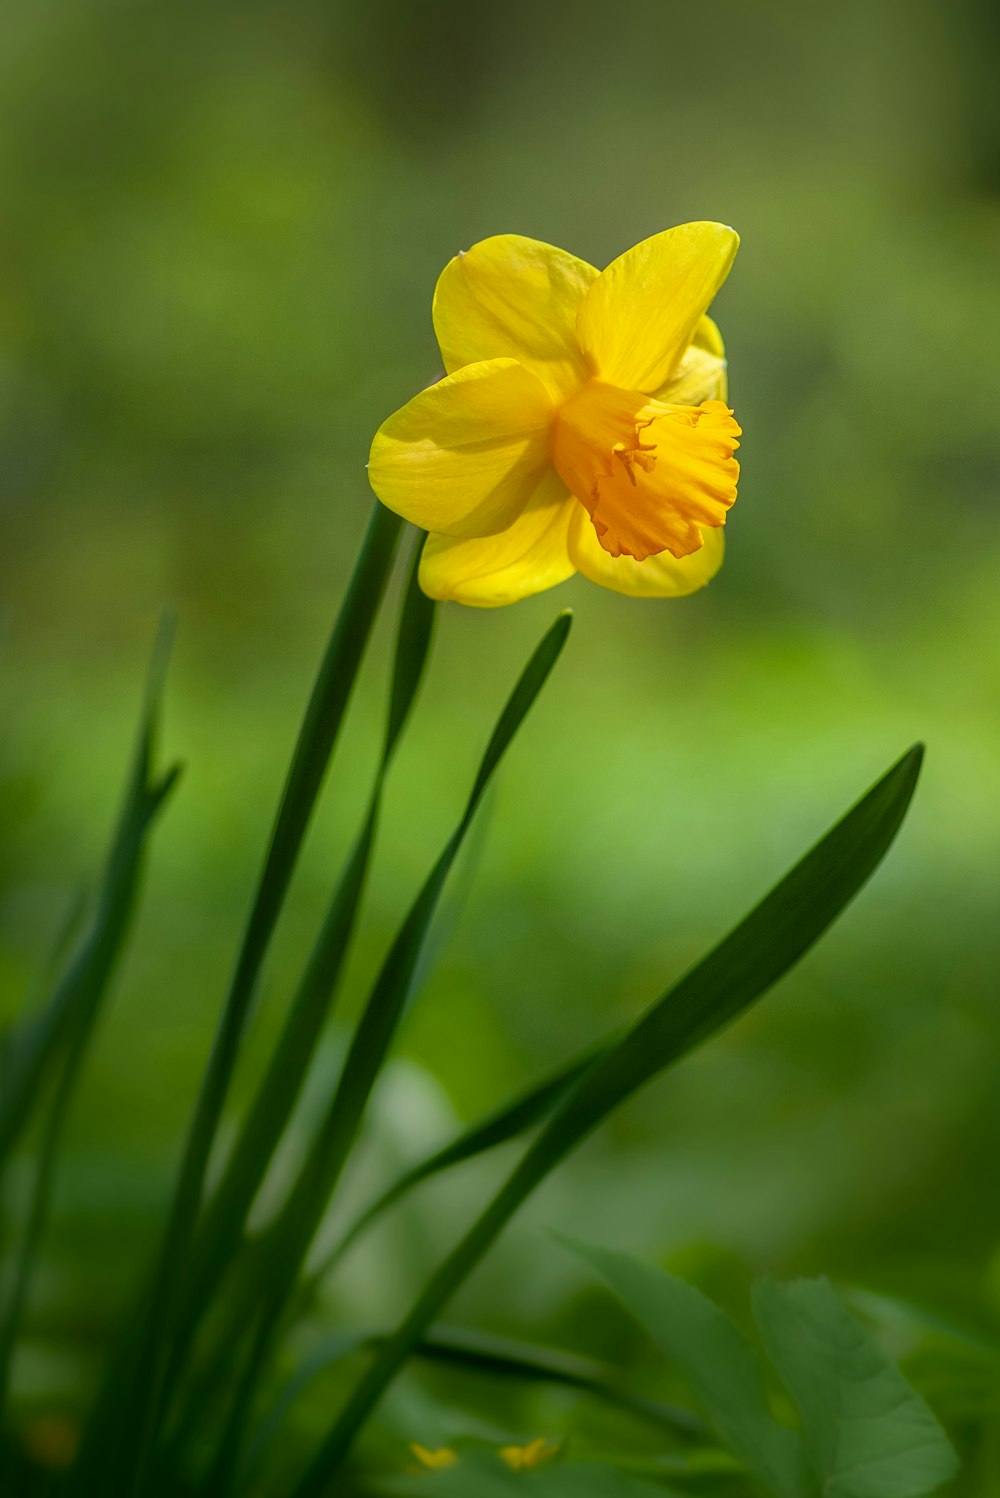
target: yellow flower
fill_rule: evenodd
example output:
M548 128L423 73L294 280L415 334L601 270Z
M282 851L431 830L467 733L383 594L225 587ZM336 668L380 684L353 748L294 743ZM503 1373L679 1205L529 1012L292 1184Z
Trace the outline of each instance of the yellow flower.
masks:
M74 1420L60 1413L44 1413L36 1416L29 1421L23 1432L24 1445L30 1455L40 1466L53 1469L65 1469L72 1464L80 1445L80 1427Z
M628 251L601 272L561 250L517 235L493 236L451 260L439 279L433 305L434 324L447 374L386 420L373 439L369 478L381 502L428 532L420 569L421 585L430 596L480 606L504 605L555 585L578 571L601 585L636 597L682 596L707 584L722 563L725 514L736 496L739 427L726 403L726 368L722 340L706 310L729 271L739 242L734 231L718 223L697 222L666 230Z
M521 1470L532 1469L554 1456L558 1451L558 1444L548 1442L543 1438L539 1438L522 1447L510 1446L499 1449L500 1459L512 1470Z
M458 1464L459 1458L454 1451L446 1447L435 1449L430 1449L417 1443L411 1443L409 1448L420 1464L421 1468L429 1470L445 1470Z

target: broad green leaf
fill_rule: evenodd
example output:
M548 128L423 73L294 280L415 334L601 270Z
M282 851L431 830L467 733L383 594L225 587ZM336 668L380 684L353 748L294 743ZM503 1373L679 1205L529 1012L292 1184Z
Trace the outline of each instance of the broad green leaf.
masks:
M262 967L291 879L391 570L402 522L377 503L315 682L297 740L223 1006L222 1015L183 1150L177 1181L159 1252L136 1313L126 1327L123 1342L85 1432L83 1449L70 1478L70 1489L81 1495L116 1490L125 1498L143 1493L146 1468L160 1417L171 1334L204 1187L205 1174Z
M922 755L920 746L910 750L707 957L653 1004L619 1042L604 1050L567 1094L503 1187L427 1284L411 1310L354 1391L292 1497L319 1498L342 1463L356 1435L387 1386L451 1298L539 1182L626 1097L736 1017L783 975L818 939L879 864L899 828L915 788Z
M777 1424L770 1412L765 1382L756 1351L729 1317L694 1287L631 1256L560 1237L560 1241L599 1272L660 1349L682 1373L701 1406L733 1453L779 1498L803 1498L810 1491L801 1441L797 1433Z
M909 1379L929 1398L943 1423L959 1429L975 1422L1000 1416L1000 1335L983 1319L956 1318L936 1308L839 1282L838 1294L874 1331L879 1342L891 1344ZM984 1476L981 1483L984 1494L994 1492ZM1000 1480L996 1482L995 1491L1000 1492Z
M801 1280L784 1286L766 1278L754 1287L754 1310L766 1349L801 1414L811 1458L824 1498L922 1498L954 1475L958 1464L949 1442L927 1406L880 1349L866 1328L848 1309L825 1279Z

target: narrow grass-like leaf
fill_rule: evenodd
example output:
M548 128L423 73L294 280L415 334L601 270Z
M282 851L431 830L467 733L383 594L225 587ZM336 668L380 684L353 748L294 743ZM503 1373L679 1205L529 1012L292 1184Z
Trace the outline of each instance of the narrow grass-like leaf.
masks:
M542 1081L460 1133L454 1140L404 1172L356 1218L339 1242L332 1249L303 1287L305 1294L311 1293L361 1236L383 1213L417 1186L431 1177L512 1140L544 1119L590 1065L603 1046L591 1047Z
M2 1090L0 1094L0 1166L29 1120L52 1068L80 1030L89 1032L122 951L135 908L145 842L150 826L180 772L176 766L157 784L150 780L158 708L171 635L169 622L163 627L154 652L141 723L117 826L113 837L92 921L42 1010L27 1017L6 1036Z
M323 1339L302 1362L282 1389L276 1401L255 1431L246 1451L240 1473L240 1489L252 1479L262 1456L300 1396L316 1378L347 1356L372 1345L370 1335L363 1333L338 1333Z
M260 1370L269 1351L271 1332L271 1320L264 1314L257 1320L248 1352L231 1393L228 1411L203 1491L213 1498L227 1498L238 1475L237 1470L241 1460L244 1428L247 1422Z
M801 1280L784 1286L766 1278L754 1286L754 1312L768 1353L801 1415L820 1492L827 1498L923 1498L956 1474L957 1460L947 1438L923 1399L914 1391L825 1279Z
M422 1360L438 1362L517 1381L557 1384L584 1392L646 1421L667 1428L687 1441L706 1437L707 1431L704 1421L687 1409L635 1394L621 1386L617 1370L590 1358L471 1329L440 1326L433 1327L416 1347L415 1355ZM383 1339L373 1339L373 1345L380 1345Z
M82 882L76 890L57 929L55 938L29 992L25 995L19 1014L9 1018L0 1037L0 1108L7 1095L8 1080L12 1080L8 1072L8 1061L15 1066L14 1055L26 1042L25 1037L37 1023L45 1021L44 1011L49 999L54 992L69 961L76 951L83 933L87 930L92 903L87 885Z
M176 766L158 780L150 780L157 718L169 645L170 628L163 628L154 654L137 741L122 807L93 921L42 1014L29 1020L22 1044L13 1043L9 1051L2 1107L8 1146L15 1139L52 1072L62 1067L45 1117L27 1217L14 1267L12 1287L0 1318L0 1424L8 1391L10 1368L34 1263L44 1231L66 1117L109 985L122 951L136 906L149 829L179 776Z
M493 774L541 690L563 648L571 626L571 615L565 611L548 630L522 673L494 729L460 821L420 891L388 953L371 992L346 1057L338 1086L284 1207L267 1234L261 1258L268 1268L267 1279L254 1299L258 1314L268 1329L266 1336L255 1339L253 1356L257 1365L240 1383L254 1383L263 1365L268 1345L279 1327L304 1259L356 1137L375 1080L388 1053L409 994L419 959L445 883Z
M770 1412L766 1386L758 1354L740 1330L722 1310L688 1283L627 1255L560 1237L560 1241L597 1271L683 1376L729 1448L776 1498L808 1498L813 1493L801 1440L797 1432L777 1424Z
M352 1146L373 1085L388 1052L405 1005L419 957L443 889L490 778L534 702L562 650L571 625L571 615L560 614L532 656L503 711L490 740L462 817L410 910L382 966L348 1052L334 1098L284 1210L273 1229L274 1241L295 1271L307 1249Z
M357 1219L320 1265L298 1284L288 1316L289 1323L307 1316L323 1281L357 1239L385 1211L421 1181L510 1140L542 1120L588 1066L602 1047L591 1047L509 1103L502 1106L406 1172ZM172 1439L181 1447L188 1442L192 1426L205 1423L206 1396L231 1361L238 1334L259 1300L257 1266L266 1258L266 1243L256 1242L251 1263L243 1266L246 1278L229 1310L226 1326L215 1338L217 1346L184 1394L185 1413Z
M922 753L920 746L909 751L886 775L707 957L651 1006L618 1044L601 1053L564 1099L514 1172L461 1242L431 1278L413 1308L358 1385L291 1498L318 1498L344 1459L355 1436L387 1386L455 1292L539 1182L625 1098L736 1017L783 975L819 938L878 865L894 839L915 789Z
M135 1332L130 1328L87 1433L72 1479L79 1493L111 1488L110 1472L123 1498L143 1493L146 1469L159 1420L171 1332L203 1192L205 1174L263 961L280 913L389 576L402 522L377 504L316 680L296 745L225 1000L222 1015L187 1137L161 1247L140 1307Z
M175 1368L183 1362L198 1320L207 1306L225 1268L240 1245L247 1215L297 1100L317 1042L332 1005L353 931L368 871L389 766L417 694L428 658L436 606L419 588L418 571L422 537L419 537L400 614L384 742L364 822L345 870L338 883L318 937L289 1009L281 1032L220 1181L207 1208L197 1234L174 1336L173 1360Z
M419 957L443 888L489 781L560 655L571 625L571 616L566 612L558 617L535 651L498 720L459 823L415 901L383 964L352 1042L332 1104L277 1227L276 1233L295 1242L295 1263L308 1246L353 1143L373 1085L388 1052L405 1005Z

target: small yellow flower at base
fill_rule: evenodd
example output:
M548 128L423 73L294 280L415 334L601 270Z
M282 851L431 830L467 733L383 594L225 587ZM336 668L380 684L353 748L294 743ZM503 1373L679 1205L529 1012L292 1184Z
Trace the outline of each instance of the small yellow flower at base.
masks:
M80 1426L76 1421L60 1413L45 1413L33 1417L24 1428L22 1435L24 1446L29 1455L38 1465L48 1469L58 1470L71 1467L80 1445Z
M557 1443L548 1442L543 1438L539 1438L523 1446L509 1446L500 1449L499 1454L502 1461L512 1470L524 1470L533 1469L556 1455L559 1448Z
M501 606L555 585L578 571L606 588L640 597L681 597L705 585L723 562L722 528L736 496L740 428L726 402L726 366L721 336L705 311L728 273L739 242L733 229L705 221L667 230L629 250L602 272L552 246L511 234L487 239L449 262L438 282L432 311L447 375L389 418L373 439L369 479L382 503L429 532L421 563L420 583L430 596L478 606Z
M417 1443L411 1443L409 1448L420 1464L420 1468L433 1471L443 1470L456 1466L459 1461L457 1454L449 1448L429 1449Z

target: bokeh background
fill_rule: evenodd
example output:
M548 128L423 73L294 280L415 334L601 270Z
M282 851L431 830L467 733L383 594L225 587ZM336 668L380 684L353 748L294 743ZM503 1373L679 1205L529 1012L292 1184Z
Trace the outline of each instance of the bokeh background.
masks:
M543 1229L553 1224L737 1286L755 1272L825 1272L987 1324L999 1317L1000 965L1000 357L1000 133L997 11L984 0L843 0L835 6L510 0L502 6L404 0L49 0L5 8L0 51L0 191L6 223L0 298L3 449L0 1019L32 1000L59 928L100 867L161 609L178 610L162 752L185 760L184 782L157 834L139 922L77 1104L20 1375L24 1389L74 1388L136 1279L162 1211L301 708L371 505L363 464L375 425L438 371L429 303L437 272L456 250L503 230L545 238L601 265L642 237L693 217L733 222L744 245L714 312L727 339L744 466L725 570L705 593L685 603L640 603L602 593L582 580L498 614L445 607L419 713L396 765L365 922L339 1013L348 1019L404 910L452 827L494 715L533 644L560 607L577 614L570 646L510 759L454 887L349 1199L387 1169L632 1015L713 941L913 739L928 741L925 775L899 846L839 927L754 1014L620 1114L531 1205L455 1307L455 1318L585 1344L625 1335L596 1316L580 1275ZM375 645L271 961L237 1094L251 1086L359 816L382 711L389 624ZM396 1309L496 1176L495 1160L415 1199L347 1268L352 1314ZM330 1083L342 1038L333 1026L312 1096Z

